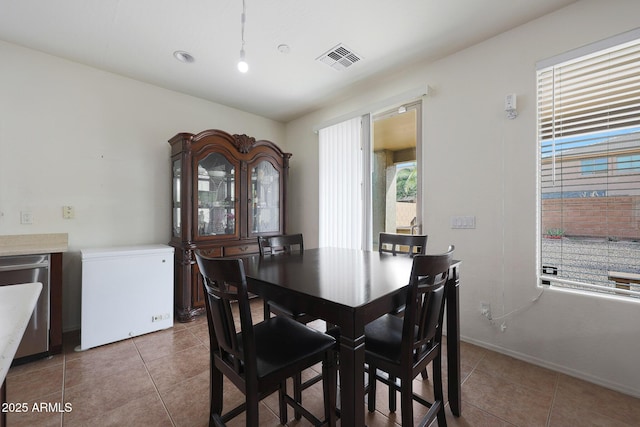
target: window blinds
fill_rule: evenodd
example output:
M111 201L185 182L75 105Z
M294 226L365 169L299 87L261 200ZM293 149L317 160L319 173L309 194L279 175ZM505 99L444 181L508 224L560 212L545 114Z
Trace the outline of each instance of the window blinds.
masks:
M640 296L640 288L630 287L618 288L609 278L610 272L640 273L640 157L640 40L635 40L539 69L537 74L538 134L540 153L541 270L543 283L607 292L614 292Z
M319 247L325 247L329 246L358 249L362 249L363 212L362 195L362 177L361 118L357 117L338 124L324 128L319 130Z

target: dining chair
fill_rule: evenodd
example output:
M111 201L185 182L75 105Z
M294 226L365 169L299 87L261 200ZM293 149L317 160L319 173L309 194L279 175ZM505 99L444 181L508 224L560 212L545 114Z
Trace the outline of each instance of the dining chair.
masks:
M395 256L398 254L405 255L412 257L418 254L425 254L427 245L428 235L420 235L400 234L380 232L379 237L379 252L384 253L389 253ZM391 314L402 315L405 309L404 305L396 308ZM422 378L427 380L428 376L426 366L422 373Z
M303 234L291 234L289 235L263 236L258 236L258 245L261 256L267 256L285 254L302 254L304 250ZM305 324L317 319L305 313L291 310L272 302L264 300L264 314L265 318L270 317L271 313L278 315L284 315Z
M391 253L393 255L402 254L412 256L419 254L425 254L426 250L428 235L420 235L400 234L380 232L379 237L379 252Z
M406 299L406 309L402 318L388 313L365 326L365 362L368 366L369 377L368 396L368 411L375 411L376 382L381 381L389 386L389 411L396 412L396 392L400 390L401 398L402 426L413 426L413 399L430 409L418 425L423 426L429 425L437 417L439 427L446 426L441 367L441 353L442 331L446 284L454 247L450 246L446 253L437 255L414 255L409 288ZM430 402L413 392L413 379L425 369L433 361L433 375L434 401ZM381 375L378 371L386 372L388 377Z
M297 234L280 235L270 236L259 236L258 238L260 253L262 256L267 255L283 253L289 253L296 252L300 253L304 251L303 235L299 233Z
M196 260L203 278L207 318L209 330L211 367L210 413L209 426L220 426L246 410L246 426L255 426L259 424L258 407L260 400L278 390L279 395L280 424L287 424L287 405L291 406L315 426L326 425L333 426L336 422L336 404L337 386L334 348L335 338L283 316L268 318L254 325L252 319L244 267L242 259L208 258L196 251ZM325 420L321 421L288 395L286 389L286 380L322 361L322 371ZM245 402L223 414L223 374L245 395ZM232 309L232 303L237 304L239 316L238 325Z
M258 244L261 256L275 256L283 254L302 254L304 250L303 234L288 234L290 235L258 236ZM268 300L264 300L264 315L265 319L271 317L271 313L277 316L284 316L306 325L311 322L317 320L317 318L306 313L290 309ZM315 375L303 382L301 374L296 374L293 381L294 397L298 403L301 403L302 391L316 383L322 379L321 375ZM327 328L331 335L338 339L338 332L337 328ZM296 411L295 418L300 420L301 414Z

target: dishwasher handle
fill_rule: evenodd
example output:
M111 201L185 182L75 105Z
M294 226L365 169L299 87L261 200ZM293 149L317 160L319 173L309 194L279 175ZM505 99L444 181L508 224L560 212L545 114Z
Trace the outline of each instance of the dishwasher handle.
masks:
M49 265L47 261L43 262L34 263L26 264L18 264L12 265L0 266L0 272L4 272L15 271L25 270L37 268L48 268Z

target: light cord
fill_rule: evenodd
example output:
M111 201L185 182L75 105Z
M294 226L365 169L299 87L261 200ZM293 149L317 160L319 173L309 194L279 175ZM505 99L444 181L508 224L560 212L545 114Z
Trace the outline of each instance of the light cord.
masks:
M544 288L542 288L537 296L536 295L533 299L519 307L507 313L497 317L491 317L490 321L492 322L499 321L505 319L518 312L528 307L534 303L538 301L544 292Z
M246 13L246 9L245 0L243 0L242 5L243 3L243 7L241 17L241 42L242 44L241 51L244 52L245 39L244 36L245 31Z

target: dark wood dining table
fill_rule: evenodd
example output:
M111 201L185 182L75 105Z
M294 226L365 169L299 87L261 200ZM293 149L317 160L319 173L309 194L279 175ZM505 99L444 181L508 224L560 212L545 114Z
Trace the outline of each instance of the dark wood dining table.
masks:
M364 329L366 324L404 304L412 265L412 258L375 252L338 248L307 249L301 254L282 255L269 257L252 256L244 259L248 287L249 291L263 298L314 316L340 328L339 354L341 426L365 426ZM460 260L451 264L450 277L446 287L448 392L450 406L454 415L459 416L461 412L459 317L458 307L459 270Z

